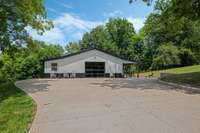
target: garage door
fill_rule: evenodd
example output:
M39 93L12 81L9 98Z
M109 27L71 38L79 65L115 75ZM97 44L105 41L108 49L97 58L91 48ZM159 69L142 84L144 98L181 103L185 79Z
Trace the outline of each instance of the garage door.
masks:
M105 74L105 62L85 62L85 69L86 77L103 77Z

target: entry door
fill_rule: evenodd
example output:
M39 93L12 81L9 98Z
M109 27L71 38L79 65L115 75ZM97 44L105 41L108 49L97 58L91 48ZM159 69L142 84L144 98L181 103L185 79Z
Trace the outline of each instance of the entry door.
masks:
M85 62L85 72L87 77L103 77L105 74L105 62Z

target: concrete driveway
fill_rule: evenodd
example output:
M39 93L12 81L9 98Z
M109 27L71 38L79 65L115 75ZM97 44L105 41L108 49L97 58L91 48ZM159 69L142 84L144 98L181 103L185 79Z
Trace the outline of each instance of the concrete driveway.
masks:
M184 91L168 86L159 83L155 80L141 79L42 79L40 80L29 80L17 82L17 86L21 88L31 95L34 98L38 105L37 113L30 132L33 133L200 133L200 92Z

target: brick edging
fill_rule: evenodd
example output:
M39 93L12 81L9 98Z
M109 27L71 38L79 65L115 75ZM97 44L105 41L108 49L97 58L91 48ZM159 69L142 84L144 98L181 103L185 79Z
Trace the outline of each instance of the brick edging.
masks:
M161 83L173 86L185 89L188 89L196 91L200 91L200 88L193 87L180 84L176 83L175 83L164 81L160 79L158 79L158 82Z

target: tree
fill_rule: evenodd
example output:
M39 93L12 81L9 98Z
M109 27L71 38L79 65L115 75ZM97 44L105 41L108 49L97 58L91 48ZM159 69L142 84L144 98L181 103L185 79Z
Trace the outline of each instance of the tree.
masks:
M84 34L82 39L80 42L81 49L90 48L98 48L107 51L123 58L129 59L132 56L127 51L133 43L132 42L132 36L136 35L134 28L132 23L125 19L117 18L112 18L104 25L106 26L98 26L90 31Z
M11 54L9 54L6 52L0 54L0 76L2 76L8 79L13 80L20 79L33 78L37 78L42 76L43 74L43 61L46 59L56 57L63 55L64 50L63 50L61 46L57 45L49 44L47 44L43 42L37 41L33 41L33 43L27 47L22 48Z
M82 49L91 48L98 48L104 50L108 50L108 46L111 46L112 44L112 43L109 37L108 33L105 28L104 26L97 26L88 33L85 33L83 36L82 41L81 39L80 44Z
M20 45L26 44L27 41L31 39L31 38L28 33L28 30L32 29L37 30L39 34L42 34L45 30L50 29L52 26L52 22L46 19L46 14L44 4L43 6L44 1L42 0L1 0L0 3L0 51L7 51L12 50L12 47L16 48L22 46Z
M144 40L145 52L144 50L145 64L146 68L150 67L153 62L154 55L156 54L156 50L163 44L169 44L172 42L174 46L175 46L179 49L186 49L190 50L192 54L195 58L198 63L200 52L200 25L199 21L190 19L186 17L181 17L177 18L177 16L170 10L168 10L169 6L171 6L171 2L167 0L168 1L164 1L160 0L160 1L156 3L155 8L160 11L159 12L155 12L150 14L146 21L144 26L142 29L145 35ZM180 65L185 65L185 63L181 62L182 63L184 63ZM182 52L184 51L179 51Z
M39 52L39 56L42 58L40 59L46 59L59 56L63 55L64 50L63 49L60 45L57 45L51 44L47 46L46 44Z
M131 42L131 37L136 34L134 29L133 24L126 19L116 18L111 18L106 24L106 29L108 32L109 36L113 43L114 42L119 48L123 49L126 49Z
M179 56L181 60L181 65L184 66L195 65L193 64L198 63L198 61L195 56L193 52L189 49L183 48L181 48L180 51Z
M71 54L69 53L74 53L80 51L81 48L79 43L75 42L69 42L65 47L65 48L67 52L67 53Z
M200 18L200 1L198 0L154 0L156 4L158 3L162 3L166 2L170 4L169 5L167 9L166 10L162 10L162 11L166 11L166 12L170 11L175 15L176 15L177 18L185 17L193 20L199 20ZM152 0L142 0L149 5L154 1ZM133 3L134 0L129 0L129 3ZM162 7L162 4L160 4L160 7L161 7ZM160 9L158 10L162 9L160 8L158 8Z
M127 52L128 48L133 44L131 38L136 34L135 31L133 24L126 19L116 18L111 18L106 24L106 29L108 33L109 37L111 41L115 46L115 51L114 51L117 55L123 57L121 58L129 59L130 57L130 56Z
M142 33L139 33L131 37L131 42L132 44L128 46L127 50L126 51L129 56L128 60L132 60L136 62L137 62L137 68L139 68L139 70L143 70L144 68L144 53L145 47L143 43L143 38L144 40Z
M154 69L163 69L176 66L180 65L181 62L179 56L179 51L177 47L172 44L174 43L167 43L169 44L164 44L159 47L156 51L156 54L154 55L153 62L151 68Z

